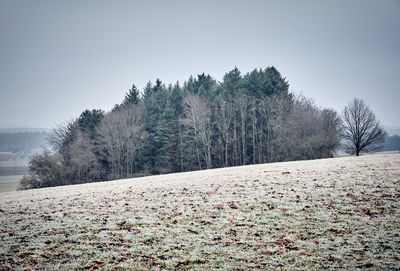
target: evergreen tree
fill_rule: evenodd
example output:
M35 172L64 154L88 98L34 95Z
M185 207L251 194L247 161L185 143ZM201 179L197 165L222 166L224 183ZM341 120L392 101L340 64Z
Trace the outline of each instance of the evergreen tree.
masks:
M206 76L203 72L202 74L198 75L197 79L195 82L196 91L193 93L206 97L210 97L214 96L215 89L216 85L216 81L209 75Z
M243 82L243 87L249 95L252 95L259 98L266 96L270 96L276 94L288 94L289 84L273 66L272 67L268 67L264 70L260 69L258 70L256 69L245 75ZM292 98L291 96L287 98Z
M169 93L169 99L171 103L171 104L174 108L175 116L176 119L178 119L182 112L182 103L183 97L184 95L183 90L180 86L178 81L171 89Z
M230 71L223 76L223 80L222 84L219 89L218 93L220 93L226 97L232 97L236 95L242 87L243 83L241 73L237 67L235 66L233 70Z
M196 79L193 78L193 76L190 76L189 80L184 82L184 90L187 92L206 97L211 97L215 96L215 91L217 84L215 80L209 75L205 75L204 73L198 75Z
M156 93L160 91L165 90L165 86L160 79L156 79L155 85L154 86L152 90L153 90L153 93Z
M162 112L163 112L167 98L167 95L165 87L161 80L157 79L155 84L152 88L148 88L152 85L149 83L146 85L144 101L145 111L145 129L148 135L146 144L145 152L144 156L145 162L148 166L148 170L152 173L157 173L156 164L157 148L157 144L155 140L155 137L159 120Z
M244 76L243 84L245 89L248 94L256 97L259 98L261 97L261 91L263 88L263 72L260 68L260 70L254 69L254 70Z
M156 150L155 157L155 170L158 172L171 172L173 167L173 163L172 161L175 156L172 154L176 151L173 148L175 140L174 139L174 108L168 100L161 114L157 124L154 136L155 150Z
M183 88L185 92L196 93L196 87L197 87L194 79L192 75L191 75L188 80L184 82Z
M261 90L263 95L265 95L269 96L274 94L278 94L287 93L289 88L289 84L273 66L266 68L263 74L263 87Z
M153 87L151 82L149 81L144 88L143 93L143 98L144 100L151 96L153 92Z
M139 91L133 83L131 90L130 88L126 94L124 100L122 104L125 105L134 104L138 104L140 101L140 93Z
M90 139L95 139L96 129L98 127L102 120L104 116L104 111L99 109L94 109L92 110L86 110L82 112L77 121L78 125L80 129L84 134L88 135Z

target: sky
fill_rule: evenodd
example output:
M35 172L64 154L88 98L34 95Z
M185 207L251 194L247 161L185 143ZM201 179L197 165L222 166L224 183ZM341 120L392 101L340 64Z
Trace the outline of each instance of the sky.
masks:
M400 127L400 0L367 0L263 1L189 1L84 1L0 0L0 128L8 127L51 128L76 118L84 109L101 109L108 111L117 103L121 102L126 92L134 84L141 90L147 82L160 78L165 84L185 81L192 75L207 73L220 82L224 74L237 66L244 75L255 68L276 67L290 84L290 91L313 98L317 105L342 111L353 97L362 98L385 127Z

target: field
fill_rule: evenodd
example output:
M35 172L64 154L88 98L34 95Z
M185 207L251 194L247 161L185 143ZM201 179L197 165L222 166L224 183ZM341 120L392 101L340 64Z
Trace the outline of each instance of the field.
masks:
M0 152L0 193L5 192L16 191L20 180L24 175L29 173L29 168L28 161L23 159L17 159L13 160L8 156L13 156L16 154L4 152Z
M400 269L400 154L381 154L358 157L344 157L329 159L257 165L155 176L91 184L2 193L0 201L0 270L15 269L94 269L109 270L113 269L154 270L221 270L278 269L290 270L319 269Z
M29 162L30 161L18 159L20 160L9 160L1 161L0 159L0 176L4 176L21 175L28 174L29 172Z
M16 191L18 187L19 183L19 182L23 176L24 175L20 175L2 176L0 174L0 193L5 192Z

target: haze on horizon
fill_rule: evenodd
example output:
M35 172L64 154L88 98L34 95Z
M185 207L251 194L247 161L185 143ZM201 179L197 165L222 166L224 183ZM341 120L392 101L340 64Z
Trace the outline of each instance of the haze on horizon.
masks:
M243 75L255 68L274 66L290 82L290 90L313 98L319 106L333 108L339 111L354 97L362 98L369 105L383 125L400 127L400 89L400 2L394 0L368 1L200 1L21 1L1 0L0 5L0 127L38 127L49 128L79 116L86 109L98 109L109 110L117 103L121 102L127 90L134 84L141 90L147 82L160 78L165 84L185 81L191 76L205 72L220 81L225 73L237 66Z

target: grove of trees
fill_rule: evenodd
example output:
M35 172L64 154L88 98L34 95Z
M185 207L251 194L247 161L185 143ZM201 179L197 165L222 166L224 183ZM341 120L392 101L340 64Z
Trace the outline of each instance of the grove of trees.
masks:
M383 146L382 151L399 151L400 153L400 136L396 134L395 135L387 136L386 138Z
M158 79L153 83L149 82L141 92L133 85L122 102L118 104L109 112L98 110L86 110L75 120L55 130L51 138L53 150L34 157L30 164L31 174L21 180L21 189L99 181L145 175L281 161L332 157L340 143L341 118L335 110L318 108L313 101L302 96L295 96L288 91L289 84L274 67L254 70L243 75L236 67L224 75L222 82L218 82L209 75L201 74L196 77L191 77L181 85L178 83L166 85Z
M40 148L47 144L46 139L49 135L47 132L31 132L26 131L22 132L0 133L0 152L11 152L15 153L22 152L28 152L34 149Z

